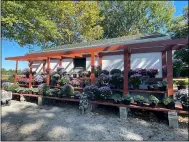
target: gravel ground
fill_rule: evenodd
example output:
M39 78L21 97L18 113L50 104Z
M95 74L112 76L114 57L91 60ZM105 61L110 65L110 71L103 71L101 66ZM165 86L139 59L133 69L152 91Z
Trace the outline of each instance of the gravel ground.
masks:
M155 140L170 140L168 141L177 140L188 140L188 135L187 124L183 124L177 129L173 129L169 128L167 124L163 121L159 122L154 115L152 119L148 112L148 114L144 113L143 115L137 117L133 114L129 116L127 121L125 122L120 121L117 110L110 108L99 108L98 111L93 112L89 112L83 115L82 116L78 110L78 105L70 104L64 104L60 106L44 106L38 107L35 103L25 102L20 102L13 100L11 106L2 107L2 115L1 128L2 140L18 140L16 141L25 140L78 140L110 140L114 141L119 140Z

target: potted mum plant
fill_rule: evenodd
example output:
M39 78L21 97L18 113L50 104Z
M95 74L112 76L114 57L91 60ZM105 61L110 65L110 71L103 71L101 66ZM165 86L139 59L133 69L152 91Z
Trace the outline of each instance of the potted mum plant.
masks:
M181 102L183 109L184 110L188 111L189 109L189 102L188 89L181 89L180 91L179 89L175 96L177 100Z
M28 78L29 78L30 70L29 68L26 68L22 70L22 74L23 74Z
M120 104L122 100L122 98L120 94L115 94L112 96L112 100L113 99L115 104Z
M149 102L151 107L153 107L153 108L157 106L159 102L159 99L153 95L152 94L149 98Z
M88 85L90 86L86 86L83 90L83 92L87 95L88 99L94 100L99 98L99 90L97 86L95 85Z
M128 94L127 94L123 96L122 99L123 103L126 105L130 105L133 100L133 98Z
M186 89L187 82L184 80L180 80L176 81L176 83L178 90L182 89Z
M166 91L167 89L167 81L159 81L158 80L157 85L160 91Z
M135 75L131 75L131 78L130 76L129 80L130 85L131 83L132 89L139 89L139 87L141 83L141 78L140 80L141 75L139 74L133 74ZM131 88L130 87L130 89L131 89Z
M175 103L172 97L168 97L163 100L163 104L164 104L166 108L171 109L175 109Z
M112 94L112 92L110 88L111 87L103 86L105 87L101 87L99 88L100 98L101 100L105 100L109 99Z
M74 78L76 79L72 79L69 83L74 87L80 87L81 83L82 83L80 79Z
M148 70L147 71L147 75L151 78L156 78L154 77L158 74L158 70L156 69L150 69Z
M110 83L113 87L114 86L115 89L121 88L123 85L123 75L118 73L114 73L111 77L110 79Z
M145 98L143 96L139 95L137 95L134 99L134 100L137 104L139 106L143 106L143 105L145 102Z
M67 78L63 77L59 80L60 87L61 86L62 86L70 82L69 81Z

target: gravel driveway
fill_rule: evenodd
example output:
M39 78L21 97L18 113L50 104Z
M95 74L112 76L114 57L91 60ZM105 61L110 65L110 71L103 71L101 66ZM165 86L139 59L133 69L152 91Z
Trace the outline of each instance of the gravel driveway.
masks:
M156 119L151 119L147 120L143 118L134 116L133 115L129 116L127 122L122 122L114 111L115 110L109 111L103 110L93 112L89 112L82 116L78 110L78 105L65 104L60 107L56 106L44 106L40 107L34 103L26 102L20 102L13 100L11 106L2 107L2 122L1 128L2 140L42 140L97 140L113 140L111 141L120 140L168 140L188 140L188 132L187 127L179 127L179 129L173 129L169 128L167 124L163 122L160 122Z

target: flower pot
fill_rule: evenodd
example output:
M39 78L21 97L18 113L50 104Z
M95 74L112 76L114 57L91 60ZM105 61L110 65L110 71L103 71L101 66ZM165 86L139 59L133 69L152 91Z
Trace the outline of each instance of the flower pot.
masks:
M186 89L186 86L177 86L178 90L185 89Z
M139 106L143 106L143 102L138 101L136 102L137 104L135 105Z
M152 102L150 105L150 107L154 108L158 105L156 103Z
M188 111L189 111L189 106L186 106L182 104L182 106L183 110Z
M131 101L127 100L125 100L122 102L126 105L130 105L131 103Z
M162 91L166 91L167 87L166 89L166 86L162 86L164 87L159 87L159 90Z
M166 108L171 109L175 109L175 103L173 102L171 103L167 105L166 104Z

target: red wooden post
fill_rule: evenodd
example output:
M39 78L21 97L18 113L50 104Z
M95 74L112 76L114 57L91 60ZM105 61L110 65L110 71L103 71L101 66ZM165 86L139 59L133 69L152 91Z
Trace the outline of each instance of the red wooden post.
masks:
M16 60L16 66L14 76L14 84L18 83L17 82L17 76L18 64L18 60Z
M62 66L62 59L63 59L62 57L59 61L59 66Z
M45 72L45 68L46 62L44 59L43 66L43 72Z
M91 54L91 84L94 84L95 76L94 69L95 71L95 55L93 51Z
M162 54L162 77L165 77L163 73L163 71L166 66L166 51L163 51Z
M129 62L130 58L129 60L129 55L128 51L125 50L124 53L124 87L123 91L124 95L128 93L128 79L129 65L128 67Z
M173 70L172 55L172 49L171 49L167 51L167 75L168 89L168 96L173 95Z
M32 63L33 62L29 61L30 74L29 75L29 88L33 87L32 86Z
M47 73L46 84L49 85L50 81L50 58L48 58L47 61Z
M102 70L102 55L99 55L99 65L101 68Z

